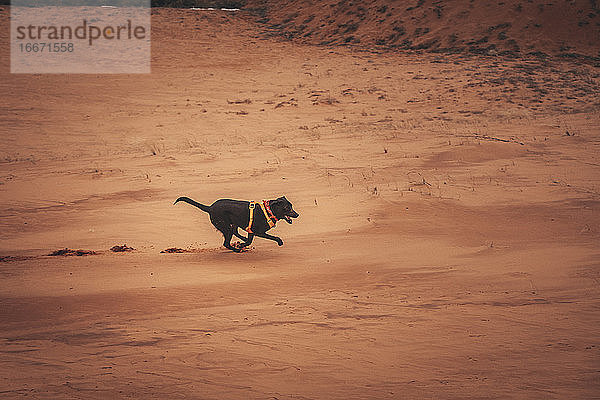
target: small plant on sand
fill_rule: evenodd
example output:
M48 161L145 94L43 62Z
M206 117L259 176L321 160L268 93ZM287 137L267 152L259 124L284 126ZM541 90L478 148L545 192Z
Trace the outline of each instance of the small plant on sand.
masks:
M152 155L157 155L163 152L164 152L165 148L164 144L160 143L152 143L149 145L149 149Z

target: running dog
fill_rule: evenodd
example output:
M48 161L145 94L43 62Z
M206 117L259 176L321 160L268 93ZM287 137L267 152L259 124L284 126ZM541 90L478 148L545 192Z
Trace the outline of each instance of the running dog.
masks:
M241 252L243 248L248 246L252 243L254 236L265 238L275 241L280 247L284 242L278 237L267 234L268 230L274 227L277 221L282 219L291 224L293 218L299 217L298 213L294 211L291 203L284 196L273 200L264 200L260 202L254 202L226 199L217 200L210 206L204 205L186 197L179 197L174 204L182 201L199 208L209 214L211 223L225 236L223 246L235 252ZM231 246L231 241L233 235L245 241L238 247ZM240 235L238 231L239 227L249 232L247 237Z

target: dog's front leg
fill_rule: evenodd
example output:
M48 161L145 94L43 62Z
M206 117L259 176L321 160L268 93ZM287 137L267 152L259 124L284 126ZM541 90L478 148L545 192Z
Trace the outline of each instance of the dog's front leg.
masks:
M246 241L239 246L241 248L243 248L248 246L252 243L254 236L254 234L253 233L249 233L247 239L244 240Z
M278 237L270 235L266 233L255 233L256 236L275 241L279 246L281 246L283 245L283 241Z
M239 238L245 241L239 247L241 248L249 246L252 242L254 237L254 234L252 233L248 233L248 237L247 238L239 234L238 228L236 227L234 231L234 235Z
M248 238L243 236L239 233L238 228L239 227L234 227L234 229L233 234L240 239L245 241L246 242L250 239ZM249 235L250 237L250 234Z

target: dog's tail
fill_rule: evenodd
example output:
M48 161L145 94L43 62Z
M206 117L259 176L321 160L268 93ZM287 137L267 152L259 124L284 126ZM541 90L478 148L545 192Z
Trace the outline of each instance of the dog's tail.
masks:
M197 202L187 197L180 197L173 203L176 204L180 201L182 201L197 207L203 211L208 212L210 212L210 206L207 206Z

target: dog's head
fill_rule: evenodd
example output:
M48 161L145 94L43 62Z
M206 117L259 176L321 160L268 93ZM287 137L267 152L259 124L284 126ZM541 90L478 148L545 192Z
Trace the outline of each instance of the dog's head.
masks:
M292 224L292 218L296 218L300 216L293 208L291 203L283 196L273 200L271 200L269 204L272 212L278 219L284 219L287 223Z

